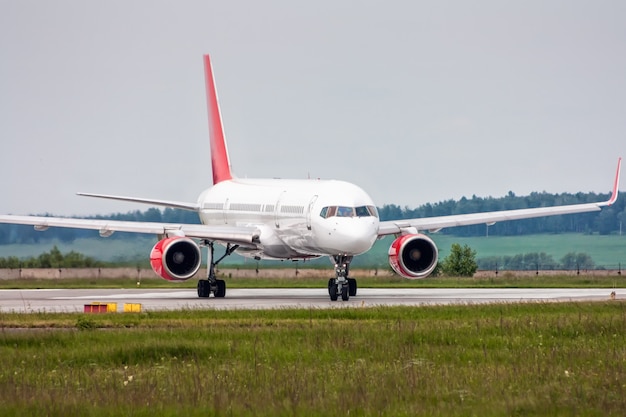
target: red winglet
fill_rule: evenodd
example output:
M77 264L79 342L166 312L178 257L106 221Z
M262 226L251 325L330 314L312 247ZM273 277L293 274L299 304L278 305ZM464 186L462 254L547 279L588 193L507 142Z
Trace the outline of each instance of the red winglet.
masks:
M612 205L617 200L620 175L621 165L622 158L620 157L618 161L617 169L613 187L612 194L610 198L607 202L607 205Z
M218 99L213 73L212 67L209 55L204 55L205 76L206 86L208 117L212 168L213 176L213 184L232 179L229 160Z

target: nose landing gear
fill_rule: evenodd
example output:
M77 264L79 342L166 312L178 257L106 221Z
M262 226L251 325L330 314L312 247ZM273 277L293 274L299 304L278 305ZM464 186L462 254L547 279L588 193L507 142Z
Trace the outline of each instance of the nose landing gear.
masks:
M329 279L328 286L329 294L331 301L337 301L340 295L343 301L348 301L350 296L356 296L357 292L357 283L356 279L348 277L349 273L349 266L353 256L337 255L333 256L335 264L335 271L336 277Z

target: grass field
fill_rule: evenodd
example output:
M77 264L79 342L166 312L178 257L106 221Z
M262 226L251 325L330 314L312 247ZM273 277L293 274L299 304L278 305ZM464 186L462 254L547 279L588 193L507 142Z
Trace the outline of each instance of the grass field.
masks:
M626 265L626 236L611 235L607 236L575 234L515 236L506 237L494 236L486 237L464 238L440 234L431 235L439 247L441 258L446 257L452 243L467 244L477 251L477 257L506 256L535 252L544 252L551 255L558 261L568 252L579 252L588 253L597 265L609 268L617 268L618 264ZM127 261L146 264L151 249L155 242L155 238L138 238L134 240L121 241L102 239L82 239L69 244L59 242L31 245L0 245L0 257L16 256L21 257L36 256L51 249L55 245L65 253L73 250L106 261ZM354 259L353 267L371 267L388 268L387 252L392 239L388 237L377 242L372 250ZM256 265L257 262L234 256L226 260L224 264L241 264ZM320 267L329 268L330 263L326 258L305 264ZM261 268L280 265L280 262L269 262L263 261L258 263Z
M522 276L504 272L496 276L490 276L469 278L461 277L431 277L419 280L409 280L396 276L375 277L354 275L358 280L359 288L626 288L626 275L584 275L528 275ZM137 280L133 278L77 279L62 278L64 279L14 279L0 280L0 289L32 289L47 288L51 289L74 288L137 288ZM322 278L310 277L254 278L242 278L235 275L231 277L221 275L226 281L228 288L326 288L329 277ZM183 282L170 282L155 276L148 279L142 279L139 285L143 288L196 288L198 280L194 279Z
M568 252L587 253L592 257L596 265L612 269L616 269L619 263L626 266L626 236L612 235L603 236L599 235L569 234L540 235L520 236L464 238L443 235L439 236L435 235L435 240L441 250L441 257L447 256L452 243L467 244L477 251L477 257L504 256L512 256L519 254L538 252L544 252L552 256L557 262Z
M166 415L208 416L221 415L277 416L286 415L337 416L354 415L427 416L576 415L591 416L624 415L626 404L626 304L617 301L602 303L511 304L470 306L411 307L320 310L231 311L193 311L129 314L86 315L82 314L0 314L0 414L28 416L113 415L143 416Z

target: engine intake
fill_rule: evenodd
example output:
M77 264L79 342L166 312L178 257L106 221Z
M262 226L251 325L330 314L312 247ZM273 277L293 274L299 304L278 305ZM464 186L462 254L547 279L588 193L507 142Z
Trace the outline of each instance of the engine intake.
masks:
M431 274L437 266L438 254L438 250L436 245L428 236L420 234L411 234L398 237L391 245L388 252L389 262L393 270L398 274L408 279L420 279L425 278Z
M183 281L188 279L195 275L200 267L202 258L199 246L192 240L186 237L171 237L160 240L153 248L150 257L150 261L152 268L158 275L167 280L174 281Z

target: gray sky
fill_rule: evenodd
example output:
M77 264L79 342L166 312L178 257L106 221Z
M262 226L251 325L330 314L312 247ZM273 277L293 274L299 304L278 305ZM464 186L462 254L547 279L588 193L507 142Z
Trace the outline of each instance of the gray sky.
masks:
M168 1L0 0L0 213L98 214L146 207L74 196L77 191L106 193L191 201L211 182L202 54L211 53L233 169L239 177L332 178L354 182L367 190L378 205L392 203L411 206L465 196L504 196L510 189L520 196L533 191L564 192L609 192L617 158L626 154L626 3L622 1L325 1Z

